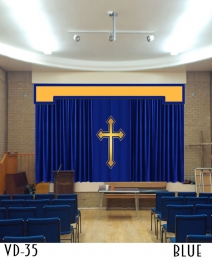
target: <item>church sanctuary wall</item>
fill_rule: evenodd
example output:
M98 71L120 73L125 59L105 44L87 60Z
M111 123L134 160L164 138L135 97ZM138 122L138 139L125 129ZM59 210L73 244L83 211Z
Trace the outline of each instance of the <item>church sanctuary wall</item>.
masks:
M72 72L62 72L58 73L42 72L27 72L8 72L8 151L12 152L27 153L34 153L34 144L35 128L34 119L35 113L33 97L33 83L123 83L168 83L172 84L177 83L187 83L186 87L185 122L185 178L190 178L194 177L194 168L201 166L201 151L200 147L189 147L189 144L193 144L200 143L200 131L203 130L204 142L210 142L210 81L210 72L179 72L153 73L147 72L143 73L137 72ZM81 208L86 207L90 208L99 206L99 196L97 192L98 187L98 183L75 183L75 190L79 195L79 205ZM205 166L210 166L210 148L205 148L204 157ZM50 184L50 191L53 191L53 184ZM173 190L177 191L173 185L170 185ZM142 205L146 207L147 203ZM176 188L180 188L178 184Z
M7 72L8 82L8 151L12 152L25 153L34 153L35 151L34 138L35 140L35 111L33 95L33 88L31 76L31 72Z
M207 143L211 143L211 120L210 101L211 97L210 88L211 83L210 72L187 72L187 81L186 90L185 109L184 128L185 132L184 134L185 156L185 178L189 178L194 181L194 168L203 167L211 167L211 146L203 146L203 157L201 154L202 146L188 146L194 144L199 144L202 142Z
M0 69L0 160L5 152L7 151L7 88L6 75L5 71L1 68Z
M17 152L20 154L35 154L35 112L33 92L33 87L32 83L31 72L23 71L25 72L7 72L8 84L8 144L7 148L8 152ZM25 166L20 169L26 171L28 180L30 184L34 183L34 158L28 167L27 161L22 159L21 165ZM25 169L26 166L28 170Z

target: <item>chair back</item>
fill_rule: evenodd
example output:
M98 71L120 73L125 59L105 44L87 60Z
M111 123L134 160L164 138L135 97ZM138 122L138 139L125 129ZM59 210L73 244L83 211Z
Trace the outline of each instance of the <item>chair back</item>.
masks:
M55 199L53 200L52 201L52 205L69 205L70 207L70 218L71 224L76 223L76 215L77 217L75 209L76 207L76 200L74 199Z
M212 197L208 197L209 201L209 204L212 204Z
M185 204L190 205L188 204L193 205L194 205L193 209L193 211L194 209L193 214L196 214L196 205L199 204L207 204L208 202L208 198L206 197L192 197L187 196L184 198Z
M22 218L24 221L24 231L25 235L27 234L26 229L26 220L29 218L35 218L36 216L36 208L34 207L9 207L8 210L8 215L9 219L15 219Z
M75 199L76 200L76 204L75 211L76 209L76 214L78 214L78 197L76 193L71 193L73 194L59 194L57 195L57 199Z
M6 219L6 209L4 207L0 207L0 220L5 219Z
M9 218L8 209L10 207L24 207L25 205L25 201L22 199L19 199L15 200L1 200L1 206L6 208L6 218Z
M191 197L189 196L196 197L197 197L197 193L195 192L178 192L178 196L183 196L184 197L188 196Z
M175 219L176 215L192 215L193 213L193 205L169 205L171 204L167 205L167 232L171 232L174 233L175 231Z
M27 200L33 200L34 198L33 194L13 194L12 196L12 200L22 199L26 201Z
M212 243L212 235L187 235L186 239L186 243Z
M212 204L197 204L196 207L196 214L206 214L207 216L207 233L210 233L211 231L211 222L212 208Z
M70 206L68 205L47 205L49 206L44 206L44 217L49 218L56 217L60 218L61 228L61 235L65 234L69 234L70 232L70 223L71 225L70 216Z
M44 212L43 207L47 205L50 205L50 200L48 199L42 199L40 200L26 200L26 206L29 207L35 207L36 209L36 217L39 218L44 218Z
M184 199L183 197L177 197L173 196L175 197L169 196L163 196L162 198L161 196L162 205L161 216L161 220L165 220L166 222L167 218L167 205L172 204L179 205L183 205Z
M57 197L59 199L77 199L77 194L75 193L71 193L73 194L58 194Z
M49 199L50 200L50 204L51 204L53 199L55 199L55 194L51 193L47 193L49 194L35 194L34 199L36 200L45 199Z
M42 235L45 236L46 240L46 243L60 243L60 219L57 217L53 218L29 218L27 221L27 235L30 236Z
M36 208L34 207L9 207L8 210L9 218L12 219L23 218L21 219L27 220L29 218L35 218L36 216Z
M170 192L166 191L168 192L156 192L156 210L157 212L161 212L162 208L162 206L161 197L166 196L175 196L175 192Z
M22 219L6 219L4 220L0 220L0 242L3 242L3 238L6 236L24 236L24 220Z
M198 234L202 235L206 235L207 219L207 215L205 214L201 214L197 215L176 215L175 222L175 237L176 243L185 243L187 235L194 235Z
M46 241L45 237L43 235L39 235L37 236L23 236L19 237L7 236L4 237L3 240L4 243L45 243Z
M2 194L4 195L0 195L0 206L1 204L1 200L10 200L10 195L8 194Z
M184 197L184 205L185 203L185 197L197 197L197 193L195 192L178 192L178 196L180 196Z
M200 197L208 197L208 202L210 205L210 198L212 198L212 193L201 193L200 191L199 196Z

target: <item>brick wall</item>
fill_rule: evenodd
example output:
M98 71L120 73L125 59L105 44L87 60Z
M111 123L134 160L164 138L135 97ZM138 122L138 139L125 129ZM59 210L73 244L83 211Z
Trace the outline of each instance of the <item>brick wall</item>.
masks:
M8 139L7 150L10 152L17 152L20 154L30 154L35 153L35 112L33 92L33 86L31 76L31 72L7 72L8 86ZM34 157L31 156L29 161L25 155L21 160L19 156L18 171L26 171L27 176L29 184L33 184L35 181L34 169L35 167L34 161Z
M7 149L11 152L26 153L34 153L35 151L34 138L35 140L35 110L33 98L33 88L31 76L31 72L8 72L8 134L8 145Z
M210 102L210 72L187 72L187 82L185 94L185 111L184 128L185 132L184 136L185 154L185 178L190 178L194 177L194 168L201 167L211 167L211 160L210 156L211 152L211 146L205 146L203 149L203 161L202 159L201 150L201 146L188 146L194 144L201 143L201 131L203 134L203 142L207 143L211 142L211 125Z
M0 161L4 153L7 149L7 87L6 78L6 74L4 70L0 68Z

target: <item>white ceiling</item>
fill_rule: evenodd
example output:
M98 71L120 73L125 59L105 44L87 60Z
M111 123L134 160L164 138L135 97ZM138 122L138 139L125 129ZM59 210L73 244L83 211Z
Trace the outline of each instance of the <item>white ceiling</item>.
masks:
M45 71L64 70L101 71L122 71L163 70L212 71L212 0L109 0L0 0L0 66L6 71ZM108 41L108 36L113 33L113 19L109 16L108 11L117 12L116 23L116 41ZM136 34L132 31L153 31L155 39L151 42L146 41L148 34L144 33ZM74 29L80 37L79 43L73 40L74 33L67 32ZM82 30L89 31L110 31L110 33L78 33ZM52 50L52 55L45 55L42 50ZM170 51L179 51L178 55L171 56ZM121 34L117 31L126 31L131 32Z

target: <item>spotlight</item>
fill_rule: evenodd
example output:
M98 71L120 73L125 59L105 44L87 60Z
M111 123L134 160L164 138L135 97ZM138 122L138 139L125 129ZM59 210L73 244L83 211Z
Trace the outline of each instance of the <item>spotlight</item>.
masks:
M147 36L147 41L150 42L154 40L154 35L151 35Z
M74 35L74 37L73 37L76 42L79 42L80 40L80 36L78 35Z
M110 40L108 41L113 41L113 35L109 35L108 39Z

